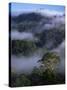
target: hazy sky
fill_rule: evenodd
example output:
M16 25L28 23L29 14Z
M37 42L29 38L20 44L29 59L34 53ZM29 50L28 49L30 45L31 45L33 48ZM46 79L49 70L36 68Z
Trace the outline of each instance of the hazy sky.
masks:
M62 12L63 14L65 10L65 7L63 6L53 5L39 4L32 4L18 3L11 3L11 13L20 12L18 13L23 12L30 11L39 10L43 10L56 11L60 13Z

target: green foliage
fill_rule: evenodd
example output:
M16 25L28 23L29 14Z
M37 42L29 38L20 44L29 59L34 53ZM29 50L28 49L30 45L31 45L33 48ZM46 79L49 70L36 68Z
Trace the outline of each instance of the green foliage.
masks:
M42 68L37 68L35 67L32 72L32 75L42 76L43 71Z
M59 29L54 28L49 30L44 30L40 33L35 34L36 37L40 39L39 40L38 45L42 47L44 46L46 48L51 49L55 48L60 44L61 44L65 37L65 29L63 29L59 28Z
M16 80L16 86L27 86L31 85L31 81L24 75L19 76Z
M18 30L20 32L30 32L34 33L35 37L39 38L37 42L30 41L18 40L12 40L12 54L18 55L22 55L27 56L33 54L39 47L43 49L43 51L45 47L47 50L45 51L58 47L56 46L60 45L65 38L65 29L64 24L60 24L58 28L56 27L52 28L48 30L46 30L43 26L50 21L50 18L44 16L44 17L39 14L35 13L32 13L28 14L22 14L18 16L14 17L11 18L11 29L16 30ZM58 53L52 52L47 52L40 61L42 62L42 66L40 68L36 68L36 66L33 70L32 73L28 75L24 74L17 74L13 72L12 74L11 72L11 85L12 87L27 86L37 85L56 84L60 84L65 83L65 77L64 73L63 75L56 72L56 67L58 64L60 60L59 55L56 54Z
M34 68L34 69L31 74L27 75L23 74L16 75L18 74L12 74L11 77L11 86L13 87L17 87L21 86L19 87L24 86L30 86L43 85L57 84L64 84L65 82L65 75L60 75L62 74L55 73L52 71L48 69L47 69L44 71L42 71L42 68L37 69L39 68Z
M14 28L18 29L17 30L21 32L26 31L31 31L31 29L35 29L36 26L37 28L37 26L41 20L42 19L44 18L41 14L32 12L30 13L25 14L21 14L19 15L14 17L13 15L11 18L11 22L12 26L10 27Z
M14 87L27 86L31 85L31 82L26 75L22 74L19 75L15 74L12 73L11 78L11 86Z
M12 54L18 55L22 55L27 56L33 53L34 53L34 52L37 48L34 42L30 41L17 40L12 40Z
M60 84L65 83L65 76L61 74L55 72L49 69L44 70L43 66L42 68L41 66L38 70L38 68L34 68L34 70L33 70L31 75L30 75L32 82L33 80L32 85L45 85L56 84Z
M39 24L35 21L28 21L30 22L25 21L23 22L18 24L17 27L19 32L21 32L26 31L26 32L30 31L31 32L33 28L34 28Z
M58 55L56 54L58 53L52 52L48 52L43 56L42 60L42 64L43 63L45 68L51 70L51 71L55 71L56 67L59 62L60 59Z

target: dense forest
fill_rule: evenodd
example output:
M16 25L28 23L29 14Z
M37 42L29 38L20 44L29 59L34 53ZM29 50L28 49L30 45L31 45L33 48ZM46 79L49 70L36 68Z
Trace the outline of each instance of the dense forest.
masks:
M17 16L11 16L11 32L10 30L11 38L11 55L13 55L17 57L17 58L20 57L24 56L26 59L27 61L27 58L32 56L33 63L35 60L35 58L33 59L34 54L35 54L37 58L37 55L41 56L40 57L40 59L38 59L37 63L40 63L40 66L38 67L34 65L34 67L30 73L23 73L22 69L21 72L17 72L19 71L15 68L20 66L11 66L12 71L11 74L11 85L12 87L21 86L25 86L42 85L59 84L64 84L65 82L65 74L63 71L62 73L58 72L58 68L61 61L62 54L61 56L60 52L60 48L59 48L61 45L65 40L65 23L64 21L65 15L59 16L51 16L43 15L39 13L31 12L32 13L27 13L21 14ZM64 57L63 55L63 59L64 61ZM64 47L63 50L61 51L64 51ZM14 62L13 59L12 62ZM21 62L20 59L19 62ZM22 59L23 61L23 58Z

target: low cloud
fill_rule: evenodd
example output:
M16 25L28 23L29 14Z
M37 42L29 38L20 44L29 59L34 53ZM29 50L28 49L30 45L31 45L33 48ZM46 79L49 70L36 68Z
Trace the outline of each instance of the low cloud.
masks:
M28 33L24 32L21 33L17 31L11 31L11 39L14 40L26 40L24 39L29 40L37 40L37 37L36 39L32 33L30 33L26 32Z
M46 9L42 9L37 11L43 15L52 16L57 15L55 16L62 15L64 14L64 12L60 12L55 10L50 10Z
M65 22L65 18L64 14L60 15L58 14L54 16L51 16L51 19L45 24L44 24L42 28L45 29L49 30L50 29L55 28L59 28L64 27L62 28L66 27L64 26ZM45 21L45 20L46 19L42 20ZM60 26L61 26L62 27L60 27Z

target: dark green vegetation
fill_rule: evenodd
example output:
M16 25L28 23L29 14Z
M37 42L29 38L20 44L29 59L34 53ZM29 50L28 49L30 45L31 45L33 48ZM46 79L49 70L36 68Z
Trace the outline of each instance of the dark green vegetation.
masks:
M36 44L40 47L44 47L43 46L46 48L51 49L55 48L59 45L61 44L65 37L65 33L64 29L59 29L61 28L58 29L54 28L49 30L44 30L43 32L35 34L35 36L39 38L39 40Z
M31 32L36 32L37 31L36 28L39 27L39 22L40 24L41 20L45 19L44 22L45 23L49 21L50 20L52 19L46 16L43 16L39 13L30 12L32 13L22 14L18 16L12 16L11 19L11 29L16 29L20 32L26 31L26 32L30 31Z
M12 54L18 55L22 55L27 56L33 54L31 53L35 53L34 52L37 48L34 42L30 41L18 40L12 40Z
M45 27L46 23L47 24L52 26L54 24L51 24L53 19L54 21L55 19L55 17L49 17L44 15L44 16L39 13L30 12L32 13L23 14L16 16L11 17L11 30L16 30L20 32L31 32L34 36L38 38L38 42L36 42L36 45L39 47L44 47L50 49L56 48L59 44L61 44L65 37L65 24L61 22L55 23L58 24L51 28L48 26L46 29ZM47 31L47 29L48 27L49 29Z
M27 78L29 77L23 74L19 75L18 75L14 73L12 73L11 80L11 85L12 87L25 86L26 85L27 86L31 85L31 81Z
M41 73L39 70L40 69L35 69L37 70L34 70L32 74L28 75L22 74L18 75L16 74L12 74L11 79L11 86L14 87L18 87L27 86L31 86L44 85L50 85L53 84L51 85L56 84L64 84L65 83L65 79L64 75L58 74L60 73L55 74L52 72L48 70L45 71Z
M35 68L37 67L34 68L31 74L20 74L12 73L11 76L11 86L13 87L17 86L15 87L26 86L31 86L36 85L34 86L38 85L42 85L57 84L64 84L65 82L65 78L63 74L60 74L56 72L55 68L57 64L58 64L60 59L58 55L55 53L50 52L46 53L43 57L41 61L43 64L40 68Z
M41 60L44 65L45 68L53 72L54 70L55 72L56 67L60 60L59 55L58 57L57 53L53 52L48 52L43 56L42 60Z
M39 40L37 42L33 41L29 41L28 39L28 41L24 40L12 40L12 54L16 54L29 55L29 54L34 52L37 48L43 48L43 47L49 50L50 50L59 46L62 42L63 40L64 42L65 34L64 29L59 30L61 29L49 29L51 30L46 30L38 34L35 34L35 38L36 36Z
M33 40L32 41L27 39L28 40L12 40L12 53L13 55L28 56L32 55L37 52L35 51L39 49L44 51L43 54L43 56L41 60L38 61L42 64L39 68L37 68L35 67L32 71L32 73L30 74L24 74L21 70L21 74L18 74L14 72L11 73L11 85L12 87L27 86L41 85L58 84L64 84L65 82L65 76L63 72L61 73L57 72L57 66L58 66L60 61L60 57L58 53L54 52L51 52L51 50L56 49L65 39L65 24L61 23L58 23L55 28L55 26L51 28L48 29L43 27L45 27L45 24L48 24L49 27L49 23L51 26L52 20L56 20L51 18L58 18L56 17L52 17L42 16L41 14L37 13L28 13L26 14L22 14L18 16L12 17L11 18L11 30L16 30L21 33L24 32L29 33L29 32L33 34L34 37L38 39L37 41Z
M31 33L34 26L35 27L39 24L37 22L33 21L34 22L28 21L30 22L25 21L27 22L24 21L23 23L19 23L17 26L17 28L19 31L20 32L24 31L28 32L30 31ZM29 29L30 29L31 30L29 30Z
M12 28L16 28L17 29L21 32L24 31L28 31L26 30L31 29L36 26L37 26L38 22L40 22L40 21L43 17L41 15L34 13L30 13L26 14L22 14L16 17L16 16L11 18L12 24Z
M16 16L11 18L12 20L13 21L17 23L24 21L35 21L39 22L43 17L38 13L30 12L32 13L22 14L18 15L20 16Z

